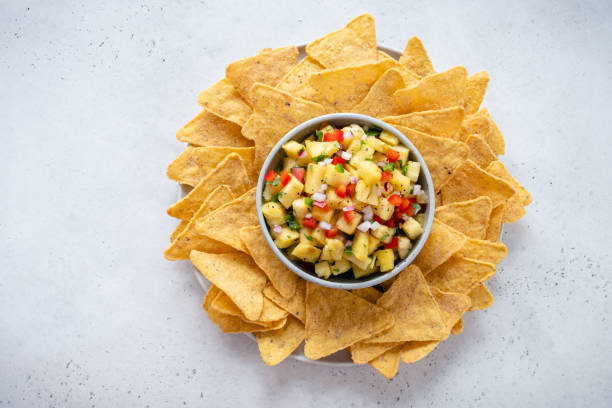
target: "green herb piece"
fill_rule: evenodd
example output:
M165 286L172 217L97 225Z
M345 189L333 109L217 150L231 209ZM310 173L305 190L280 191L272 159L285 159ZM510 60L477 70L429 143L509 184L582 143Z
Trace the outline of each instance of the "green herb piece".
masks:
M307 240L311 241L313 240L312 236L306 234L304 235Z
M393 171L395 168L394 163L389 163L381 168L383 169L381 170L386 171Z
M277 175L273 182L271 184L274 186L278 186L278 185L280 181L280 176Z
M327 155L323 154L316 156L312 158L313 161L317 163L327 158Z
M271 201L278 202L279 202L279 196L280 192L279 194L275 194L271 196Z
M353 254L353 250L352 246L347 246L346 248L345 246L345 251L348 255L352 255Z
M342 165L343 164L338 163L337 165L336 163L335 170L339 173L344 173L344 169Z
M298 153L298 156L299 158L302 153L303 152L306 150L302 148L303 149L300 149Z
M285 217L285 219L288 225L291 230L299 230L300 228L299 224L296 222L294 217L293 214L286 214Z
M306 197L305 200L306 205L310 207L314 206L313 205L314 200L312 198L308 197Z
M418 203L414 203L413 206L414 210L413 215L415 215L420 211L422 207Z
M323 141L324 134L323 131L319 130L316 131L316 136L319 142Z
M367 136L371 136L375 137L379 136L382 131L382 129L376 127L372 127L365 132Z
M361 150L361 149L365 143L362 139L360 142L359 150Z
M366 158L363 160L368 161L374 162L374 159L372 158Z
M390 236L389 233L385 233L381 238L381 241L384 241Z
M336 274L334 273L338 273L341 271L337 268L332 268L333 273Z

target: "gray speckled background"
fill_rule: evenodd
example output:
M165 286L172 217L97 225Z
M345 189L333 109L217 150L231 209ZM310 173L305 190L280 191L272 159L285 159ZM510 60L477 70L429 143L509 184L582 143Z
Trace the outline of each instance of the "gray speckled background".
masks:
M610 342L612 216L611 118L612 114L612 3L605 1L434 2L371 1L299 3L286 1L231 2L119 1L0 1L0 256L0 406L150 407L203 406L451 406L609 406L612 402L612 359ZM182 150L173 133L197 112L196 94L222 76L227 63L265 48L307 41L340 26L364 10L377 18L379 42L401 49L409 36L419 34L438 70L464 63L470 72L487 69L492 78L485 102L507 139L506 166L532 192L535 200L523 221L506 227L503 239L510 251L490 285L497 301L491 309L466 316L464 334L450 338L425 360L411 366L402 365L396 379L388 382L367 366L338 369L287 361L272 369L260 361L256 345L242 335L222 335L206 318L201 308L202 294L187 263L167 263L161 254L174 223L163 211L178 196L175 184L165 178L165 166Z

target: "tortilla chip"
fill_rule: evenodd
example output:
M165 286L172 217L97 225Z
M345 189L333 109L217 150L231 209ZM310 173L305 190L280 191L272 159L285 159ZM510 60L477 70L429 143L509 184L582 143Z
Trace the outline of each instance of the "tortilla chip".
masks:
M469 148L464 143L445 138L433 136L399 125L393 125L413 143L422 156L426 163L431 175L435 190L440 190L452 176L454 170L460 166L468 158L469 152Z
M195 250L212 253L226 253L235 251L232 247L215 240L199 235L195 230L195 221L200 217L204 217L225 203L234 199L231 189L226 185L221 185L211 192L182 231L180 231L176 239L168 246L164 252L165 259L172 260L189 259L189 254L191 250Z
M496 265L507 255L507 247L502 243L468 238L462 248L456 254L469 258L475 259L483 262L487 262Z
M241 195L250 188L250 183L247 171L242 160L238 154L233 153L228 155L211 171L184 197L176 203L167 208L167 212L170 216L184 220L190 220L200 207L205 198L218 186L222 184L228 185L234 194Z
M465 104L466 114L472 114L477 112L481 104L487 89L487 86L489 82L489 76L486 71L482 71L468 77L466 87Z
M255 202L255 187L234 200L230 202L203 218L197 220L195 224L196 232L200 234L224 243L242 252L247 252L247 249L241 240L238 232L242 227L254 225L258 223Z
M403 345L403 342L377 343L367 343L367 339L354 344L349 349L351 353L351 358L355 364L366 364L380 356L387 351L399 345Z
M326 68L333 68L370 63L377 61L377 45L374 21L371 15L367 14L363 14L352 20L344 27L315 40L306 46L306 51L308 55Z
M378 49L378 61L385 60L391 64L389 69L393 69L398 70L404 81L406 87L412 87L416 85L421 79L418 75L409 70L402 64L384 52Z
M464 257L465 256L455 255L438 267L429 273L426 277L427 281L431 287L435 287L442 291L467 294L479 284L484 282L495 274L495 265Z
M469 158L473 161L479 166L484 169L492 162L497 160L497 157L490 147L486 142L482 136L478 135L471 135L467 137L465 142L468 146L470 150Z
M416 362L422 359L427 356L430 352L434 350L440 342L438 341L412 341L404 344L401 350L401 360L407 364L411 364Z
M488 224L492 209L492 203L490 197L482 196L472 200L457 202L444 206L436 207L434 216L447 225L472 238L481 239L485 239Z
M392 326L394 321L393 316L385 310L347 291L332 289L307 282L306 313L306 341L304 349L305 356L310 359L316 360L348 347L363 339L368 338Z
M486 140L489 129L489 123L487 119L480 116L471 115L465 117L462 123L461 130L461 134L458 140L465 142L470 135L478 135L482 137Z
M479 116L483 117L487 119L489 124L489 131L485 139L492 149L497 155L503 155L505 152L505 142L503 137L498 127L491 117L487 109L483 108L477 113L473 116Z
M451 334L454 335L458 335L462 333L463 329L463 319L459 319L456 324L455 324L451 330Z
M395 116L388 116L381 119L395 127L395 124L400 125L435 136L449 138L458 140L461 132L461 126L464 116L464 108L456 106L439 110L434 110L418 112Z
M494 302L494 297L485 285L481 284L472 290L469 294L471 300L471 304L470 311L475 310L483 310L491 306Z
M281 362L291 354L303 342L305 335L304 325L300 321L290 315L284 327L277 330L258 333L255 334L258 344L261 357L266 364L273 366Z
M309 83L317 93L317 101L323 105L330 112L350 112L359 102L363 100L372 86L381 76L386 71L394 64L390 61L385 59L380 62L334 69L328 69L317 73L313 73L309 78Z
M183 232L189 223L190 220L180 220L179 224L177 226L171 234L170 239L170 243L171 243L177 239L179 235Z
M276 88L280 90L288 93L293 96L312 101L316 99L316 93L307 80L311 74L322 71L324 67L311 58L307 57L303 59L284 76L277 85Z
M264 297L263 302L263 308L260 317L255 321L251 321L246 318L242 312L229 297L224 292L220 291L220 293L216 296L211 305L212 308L222 313L239 317L246 322L264 326L275 325L277 322L286 318L288 314L288 312L280 308L271 301Z
M384 294L373 287L365 287L367 288L356 289L352 290L352 293L372 303L377 303L378 299Z
M441 109L456 106L463 106L464 102L467 73L464 67L458 66L443 72L424 77L415 87L398 90L395 94L396 101L402 112L406 113L410 112Z
M199 94L198 99L199 104L214 114L224 119L235 123L241 126L245 123L252 111L250 107L226 77Z
M286 267L274 253L267 243L260 228L257 224L256 226L244 227L239 231L240 238L257 265L263 270L274 287L283 297L288 298L292 297L295 292L298 280L298 276Z
M292 45L272 50L263 50L254 56L236 61L227 66L226 71L226 77L234 86L245 100L250 103L251 102L250 93L251 88L254 83L262 83L274 87L297 63L299 53L298 48Z
M225 254L210 254L193 250L190 254L190 258L195 267L201 272L203 276L228 295L228 296L241 311L248 320L254 321L258 320L263 310L264 297L262 292L266 283L266 276L255 264L249 255L239 253Z
M223 119L204 109L180 129L177 132L176 136L179 141L198 146L223 146L246 147L252 146L252 142L242 136L240 126L232 122Z
M491 214L487 228L486 232L485 239L489 241L495 242L499 241L503 214L505 208L505 204L500 204L493 208Z
M459 201L465 201L482 196L487 196L491 198L493 207L503 203L515 193L515 190L504 180L488 173L479 167L472 161L468 159L461 164L454 172L450 181L441 187L442 197L444 205Z
M418 266L425 275L443 263L462 248L463 248L467 240L466 236L453 228L434 218L431 230L427 240L425 244L415 259L413 263Z
M351 112L367 115L374 117L379 117L396 114L393 104L393 95L397 90L405 87L405 84L399 71L395 69L388 69L373 85L368 92L364 99L353 108Z
M255 141L255 165L257 169L261 167L270 151L274 146L285 134L298 125L310 119L324 114L325 110L322 106L316 103L292 96L287 93L263 84L256 83L251 90L251 99L253 104L254 112L242 129L244 136Z
M252 147L225 147L221 146L211 147L199 147L189 146L167 167L167 176L171 179L183 184L191 186L195 186L223 160L228 154L235 153L240 156L246 169L252 183L256 183L260 171L253 166L255 149Z
M515 195L509 198L506 204L502 218L502 222L515 222L524 216L526 212L524 206L528 205L532 202L532 198L529 192L514 178L511 175L502 163L498 161L492 161L486 169L487 172L504 180L516 191Z
M380 356L371 361L370 364L381 374L388 379L392 379L396 374L399 368L400 356L401 345L398 345Z
M263 292L266 297L271 300L280 307L290 313L301 321L305 323L306 313L306 281L302 279L298 279L295 292L292 297L288 298L283 297L274 287L270 282L267 283Z
M402 54L399 59L399 62L407 67L411 71L421 77L425 77L434 74L435 72L426 51L418 37L411 37L408 41Z

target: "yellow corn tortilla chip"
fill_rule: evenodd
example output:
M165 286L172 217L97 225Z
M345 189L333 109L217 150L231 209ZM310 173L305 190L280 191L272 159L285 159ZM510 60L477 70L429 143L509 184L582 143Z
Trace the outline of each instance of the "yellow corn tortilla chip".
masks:
M457 202L444 206L436 207L435 212L435 217L444 223L471 238L481 239L485 238L492 209L492 203L490 197L482 196L472 200Z
M502 221L502 219L505 207L505 204L500 204L493 208L491 214L487 228L486 232L485 239L489 241L495 242L499 241Z
M179 141L189 143L196 146L222 146L249 147L254 144L242 136L240 126L232 122L223 119L204 109L180 129L177 132L176 136Z
M231 82L241 95L247 102L251 102L250 93L251 88L254 83L261 83L274 87L297 63L299 53L298 48L292 45L272 50L263 50L254 56L236 61L227 66L226 71L226 78Z
M397 70L400 74L405 83L405 87L411 87L417 84L421 79L418 75L407 69L404 65L400 63L384 52L378 49L378 61L385 60L390 63L390 68Z
M395 325L388 330L367 340L368 343L386 343L399 341L426 340L434 340L441 339L444 334L444 327L439 309L419 268L414 265L410 265L398 275L397 279L378 301L377 305L390 312L395 317Z
M396 102L403 113L419 111L433 110L457 106L463 106L464 102L467 73L464 67L458 66L437 74L433 74L422 79L418 84L413 87L399 90L395 94Z
M488 124L488 130L485 136L485 139L490 146L493 151L498 155L503 155L505 152L505 142L503 137L498 127L491 117L487 109L484 108L469 117L476 118L483 118L487 120Z
M258 223L255 204L255 187L234 200L226 204L203 218L197 220L195 224L196 232L200 234L224 243L242 252L248 252L241 240L238 232L242 227L254 225Z
M292 316L289 316L284 327L278 330L255 333L261 357L266 364L273 366L278 364L290 355L303 342L305 335L304 325L298 320Z
M416 362L422 359L428 355L432 351L436 348L440 341L412 341L404 344L401 350L401 360L407 364L411 364Z
M264 297L263 302L263 308L260 317L255 321L251 321L246 318L238 307L224 292L220 291L220 293L216 296L211 305L212 308L222 313L239 317L248 323L258 324L264 326L273 325L279 321L285 319L289 313L275 305L272 301Z
M248 320L254 321L258 320L263 310L264 297L262 292L266 283L266 276L255 264L249 255L239 253L225 254L211 254L194 250L190 253L190 258L195 267L201 272L203 276L228 295L228 296L241 311Z
M306 313L306 341L304 349L305 356L310 359L316 360L348 347L364 339L372 336L391 327L394 322L393 316L385 310L347 291L328 288L307 282Z
M256 83L251 89L251 99L253 104L254 112L242 129L244 136L255 141L255 167L260 168L274 145L289 131L298 125L310 119L325 113L324 107L316 103L292 96L287 93L263 84Z
M469 148L464 143L445 138L433 136L399 125L393 125L413 143L422 156L426 163L431 175L435 190L440 190L451 178L454 170L460 166L468 158L469 152Z
M457 254L484 262L487 262L496 265L507 255L507 247L502 243L468 238L462 248L457 253Z
M433 110L418 112L395 116L389 116L382 118L382 120L393 125L397 124L423 132L434 136L443 137L459 140L461 129L461 125L464 118L464 108L456 106L439 110Z
M367 300L372 303L377 303L378 299L384 294L373 287L365 287L367 288L356 289L352 290L352 293L363 298L363 299Z
M239 232L240 238L247 249L260 269L262 269L274 287L283 297L288 298L292 297L295 292L298 280L298 276L286 267L274 253L267 243L259 225L244 227Z
M451 330L451 334L454 335L458 335L462 333L463 329L463 319L459 319L456 324L455 324Z
M489 82L489 76L486 71L482 71L468 77L466 87L465 104L466 114L472 114L477 112L481 104L487 89L487 86Z
M228 155L211 171L184 197L176 203L170 206L167 210L168 215L184 220L190 220L199 208L207 196L217 187L222 184L228 185L234 194L241 195L250 188L250 182L247 171L239 155L234 153Z
M306 313L306 281L302 279L298 279L295 292L290 298L283 297L274 287L270 282L267 283L263 292L266 297L283 309L286 310L301 321L305 323Z
M171 179L183 184L191 186L195 186L209 173L229 154L234 153L238 154L241 158L249 176L251 182L255 184L258 177L258 170L253 166L254 162L254 155L255 151L254 147L231 147L227 146L201 147L188 146L167 168L167 176Z
M482 137L486 140L489 130L489 123L487 119L480 116L470 115L465 117L462 123L461 128L461 133L458 140L465 142L470 135L478 135Z
M434 218L431 230L427 240L425 244L415 259L413 263L418 266L425 275L443 263L462 248L463 248L467 240L466 236L453 228Z
M309 83L317 94L317 102L321 103L329 112L350 112L354 106L364 99L370 89L383 73L392 67L393 63L389 59L385 59L380 62L334 69L329 69L319 72L311 74L309 78Z
M468 159L463 162L454 172L451 179L447 183L442 186L441 192L444 205L459 201L465 201L476 198L480 196L488 196L492 201L494 207L505 202L516 192L506 181L491 174L480 168L472 161Z
M497 160L497 157L490 147L487 143L482 136L476 134L468 136L465 142L468 146L470 150L469 158L473 161L479 166L484 169L492 162Z
M528 191L517 182L511 175L502 163L498 161L492 161L486 169L487 172L502 179L512 186L516 193L507 200L502 218L502 222L516 222L525 215L526 211L524 207L532 202L532 198Z
M367 343L367 339L354 344L349 348L353 362L356 364L366 364L378 357L387 351L399 345L403 345L403 342L377 343Z
M293 96L308 100L312 100L316 99L316 93L307 80L311 74L322 71L324 67L311 58L307 57L303 59L284 76L277 85L276 88L280 90L288 93Z
M215 210L225 203L234 199L231 189L226 185L221 185L211 192L207 197L183 230L179 232L177 238L168 246L164 252L165 259L172 260L189 259L189 254L191 250L195 250L212 253L226 253L235 251L232 247L215 240L199 235L195 230L195 222L199 217L203 217Z
M426 277L427 281L431 287L435 287L442 291L468 294L474 288L479 284L484 282L495 274L495 265L468 258L459 255L455 255L432 271Z
M422 43L418 37L411 37L408 41L402 54L399 59L399 62L407 67L411 71L418 75L420 77L425 77L435 73L432 64Z
M374 368L387 379L392 379L396 374L399 368L401 345L399 345L387 351L381 355L370 362L370 365Z
M494 297L485 285L481 284L472 290L469 294L471 301L471 305L470 310L483 310L491 306L494 302Z
M235 123L241 126L245 123L252 111L247 102L243 99L230 81L226 77L199 94L198 99L198 103L209 111L224 119Z
M170 243L171 243L177 239L180 234L184 231L188 224L189 224L190 220L180 220L179 224L177 226L171 234L170 239Z
M315 40L306 46L306 51L308 55L326 68L332 68L363 64L373 62L377 60L377 45L374 21L371 15L367 14L363 14L352 20L344 27Z
M392 115L397 113L394 108L393 103L393 95L397 90L405 87L404 81L399 71L395 69L388 69L372 86L363 100L353 107L352 112L377 117Z

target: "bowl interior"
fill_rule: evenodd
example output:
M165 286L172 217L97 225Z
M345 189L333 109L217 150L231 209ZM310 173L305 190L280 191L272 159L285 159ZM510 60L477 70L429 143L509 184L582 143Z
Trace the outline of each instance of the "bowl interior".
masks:
M426 164L414 146L401 132L389 125L377 119L364 115L356 114L341 113L320 116L303 123L295 128L282 138L272 150L264 164L258 181L257 192L257 210L260 226L269 246L285 265L304 279L321 285L338 289L355 289L377 285L394 276L410 264L425 243L431 228L435 207L435 197L433 191L431 177ZM262 196L265 185L264 177L268 171L282 167L282 160L286 155L282 148L283 144L291 140L301 142L319 128L324 121L340 128L354 123L368 127L377 127L388 131L397 136L401 143L410 149L409 159L421 163L421 171L418 182L428 196L428 203L426 207L423 234L414 242L411 251L407 257L396 265L394 269L386 273L377 272L360 279L355 279L351 272L336 276L330 276L328 280L319 278L314 272L313 268L307 268L304 264L293 262L286 257L283 251L277 248L273 241L261 211L263 200Z

